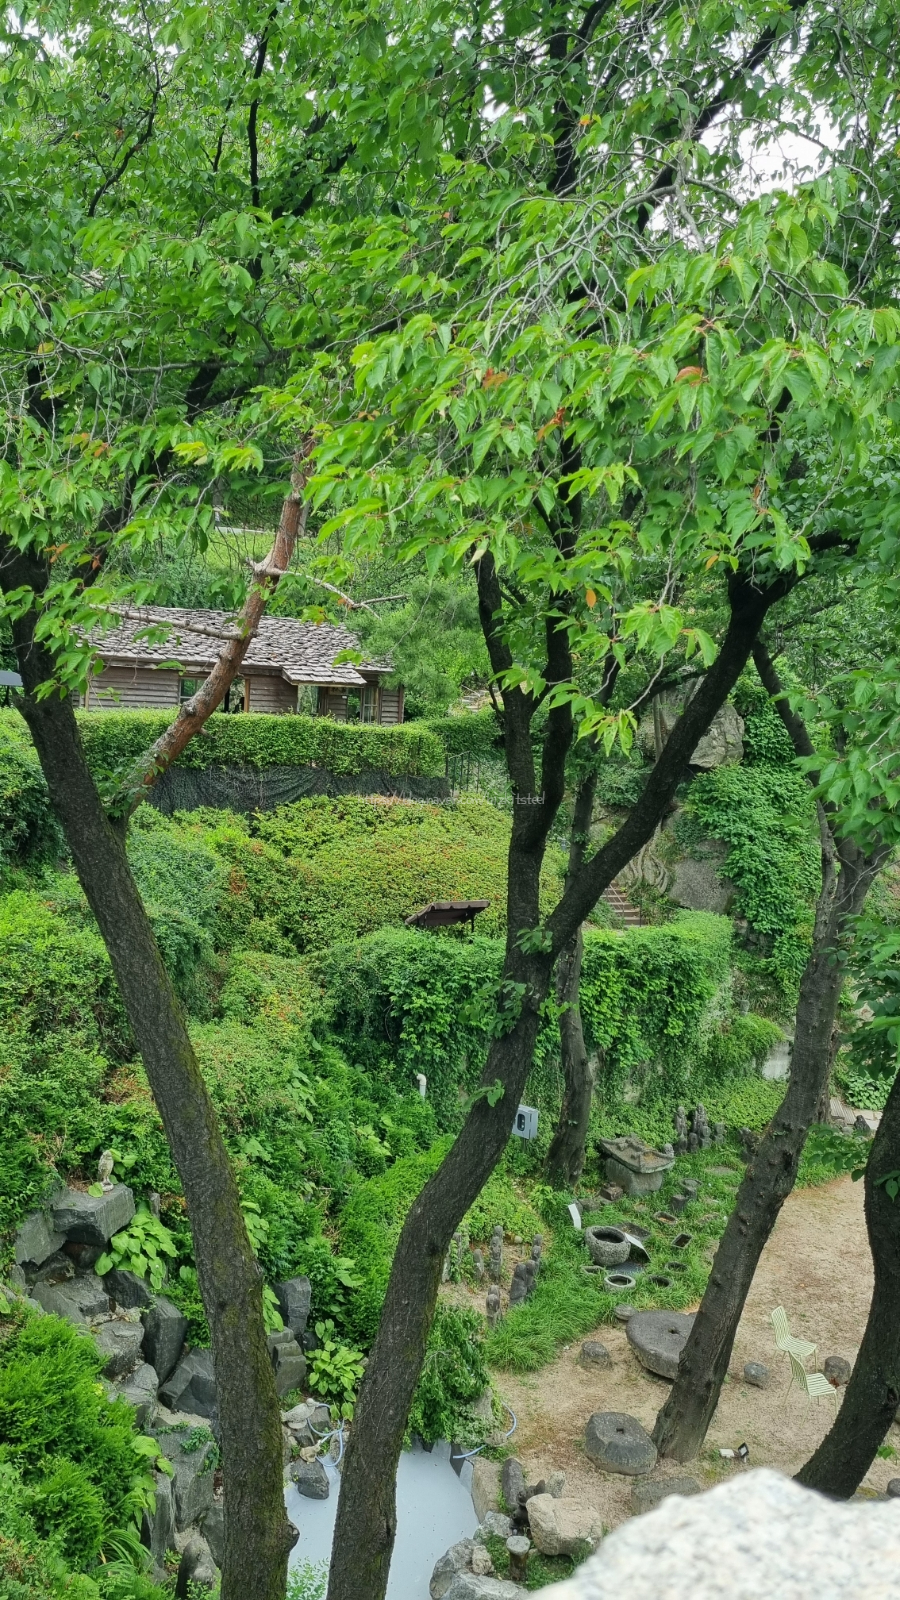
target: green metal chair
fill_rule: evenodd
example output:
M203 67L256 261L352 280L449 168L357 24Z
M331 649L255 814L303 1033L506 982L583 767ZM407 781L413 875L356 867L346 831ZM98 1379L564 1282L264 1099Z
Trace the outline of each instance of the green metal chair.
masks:
M770 1314L775 1333L775 1344L778 1349L789 1356L796 1356L801 1362L816 1353L818 1345L791 1335L788 1324L786 1313L783 1307L778 1307Z
M787 1351L791 1369L791 1382L795 1382L806 1394L808 1400L828 1397L833 1400L837 1412L837 1394L835 1389L826 1377L818 1372L808 1373L802 1363L793 1352Z

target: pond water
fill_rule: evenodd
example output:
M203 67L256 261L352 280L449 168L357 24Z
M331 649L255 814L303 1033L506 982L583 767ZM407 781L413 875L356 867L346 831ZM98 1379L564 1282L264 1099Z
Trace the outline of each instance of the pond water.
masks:
M429 1582L435 1562L454 1542L472 1535L478 1523L470 1493L472 1462L464 1462L459 1477L450 1459L450 1445L439 1442L430 1453L418 1447L401 1455L397 1479L397 1533L386 1600L428 1600ZM314 1501L301 1496L292 1484L285 1491L288 1514L301 1536L291 1555L291 1564L329 1562L339 1490L339 1475L330 1460L325 1465L332 1485L328 1501Z

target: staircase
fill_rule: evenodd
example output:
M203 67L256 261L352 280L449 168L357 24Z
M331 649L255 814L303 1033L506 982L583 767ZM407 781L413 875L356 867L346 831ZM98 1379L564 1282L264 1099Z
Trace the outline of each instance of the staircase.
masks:
M629 902L622 890L613 884L604 891L602 897L610 908L626 927L638 927L642 925L642 919L640 910Z

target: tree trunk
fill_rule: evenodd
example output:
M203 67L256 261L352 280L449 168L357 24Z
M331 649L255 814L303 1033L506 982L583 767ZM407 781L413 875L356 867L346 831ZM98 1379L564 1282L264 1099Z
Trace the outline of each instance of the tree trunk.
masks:
M743 1179L714 1260L708 1284L680 1361L677 1376L667 1402L659 1413L652 1435L660 1454L684 1462L696 1457L714 1414L731 1355L735 1335L759 1259L784 1202L795 1184L800 1156L827 1081L831 1063L831 1037L843 981L843 968L837 958L838 947L852 918L859 912L879 864L862 857L851 844L839 846L840 876L836 876L834 856L823 849L823 886L818 905L812 952L802 978L796 1020L795 1044L788 1089Z
M892 1200L879 1178L900 1168L900 1075L895 1080L869 1154L865 1175L865 1215L874 1268L874 1287L868 1320L862 1344L837 1417L828 1434L796 1477L800 1483L838 1498L848 1499L859 1486L896 1415L900 1399L900 1197Z
M561 1058L564 1081L563 1098L557 1127L546 1158L546 1171L549 1181L560 1188L576 1185L583 1170L590 1113L596 1072L586 1049L579 999L581 970L583 957L583 935L580 929L575 939L562 954L558 963L556 992L558 1004L562 1007L559 1023Z
M225 1549L221 1600L284 1600L288 1551L296 1538L284 1509L280 1410L264 1332L261 1273L247 1236L235 1181L213 1107L188 1035L185 1022L128 863L122 834L109 822L88 769L70 701L55 693L39 701L34 691L53 676L53 662L33 637L34 613L13 627L26 694L22 708L83 889L100 928L183 1186L192 1229L200 1286L211 1329L223 1454L225 1497Z

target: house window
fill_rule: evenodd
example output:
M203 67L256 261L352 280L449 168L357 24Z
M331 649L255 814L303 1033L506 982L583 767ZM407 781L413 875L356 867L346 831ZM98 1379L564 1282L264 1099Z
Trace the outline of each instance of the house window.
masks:
M299 686L297 698L297 712L302 715L313 717L319 714L319 690L316 685L306 684Z
M378 686L369 684L360 691L359 713L360 723L375 723L378 719Z
M179 688L179 701L182 704L191 698L200 688L204 680L191 678L181 678Z

